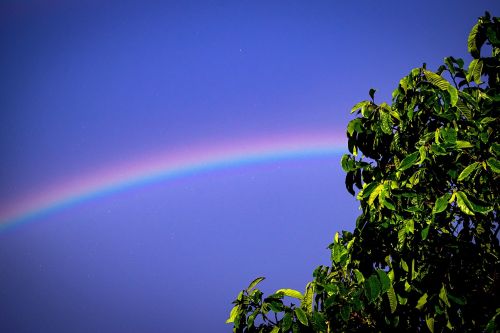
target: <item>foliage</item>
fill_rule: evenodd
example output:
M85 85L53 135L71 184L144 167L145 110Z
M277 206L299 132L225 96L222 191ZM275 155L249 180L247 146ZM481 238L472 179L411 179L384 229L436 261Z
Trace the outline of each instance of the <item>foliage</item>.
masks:
M462 59L447 57L436 72L417 67L400 81L393 94L392 105L375 103L373 88L369 94L371 99L356 104L351 111L359 116L347 124L349 154L344 155L341 162L346 174L346 187L360 202L362 213L357 219L354 231L335 234L331 249L331 267L321 266L314 271L314 280L308 284L303 294L295 290L281 289L266 298L255 286L264 279L260 277L239 294L227 322L234 324L234 332L390 332L499 331L500 314L499 176L500 170L500 21L486 13L473 28L468 38L468 49L473 58L466 69ZM491 52L488 57L480 54L485 43ZM292 297L298 305L288 301Z

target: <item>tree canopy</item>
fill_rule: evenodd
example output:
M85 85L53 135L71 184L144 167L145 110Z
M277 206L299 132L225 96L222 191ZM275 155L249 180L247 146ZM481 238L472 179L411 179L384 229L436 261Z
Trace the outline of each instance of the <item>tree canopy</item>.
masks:
M448 56L435 72L423 67L414 69L400 81L392 96L392 104L375 103L375 89L369 92L370 99L356 104L350 111L358 116L347 125L348 146L350 153L342 157L341 163L346 175L346 189L359 200L361 211L354 230L335 234L331 248L331 266L317 267L303 293L290 289L281 289L266 297L256 286L265 278L257 278L239 294L227 322L233 324L235 332L415 332L480 331L493 332L500 329L500 246L499 242L500 164L500 19L486 13L472 28L467 43L472 59L466 68L463 60Z

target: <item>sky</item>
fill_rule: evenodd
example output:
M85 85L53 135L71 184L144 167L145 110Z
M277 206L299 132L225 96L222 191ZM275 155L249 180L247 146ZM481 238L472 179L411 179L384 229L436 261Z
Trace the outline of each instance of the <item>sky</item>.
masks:
M355 199L346 191L339 158L346 152L345 131L353 104L368 98L368 89L377 88L376 102L388 102L400 78L424 63L433 71L450 55L468 60L466 42L469 30L486 9L499 16L500 4L494 0L475 1L230 1L0 0L0 12L0 258L0 331L10 332L231 332L231 326L224 324L237 293L258 276L268 277L260 286L268 294L282 287L303 290L315 267L330 263L327 247L336 231L353 229L359 211Z

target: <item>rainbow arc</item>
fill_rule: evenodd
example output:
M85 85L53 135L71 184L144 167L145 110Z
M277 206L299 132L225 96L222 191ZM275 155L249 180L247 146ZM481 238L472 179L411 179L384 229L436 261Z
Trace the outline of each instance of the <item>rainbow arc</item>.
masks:
M123 165L113 165L99 172L32 193L31 196L4 202L0 204L0 231L14 226L33 221L40 217L77 204L89 200L136 187L212 171L241 167L247 165L270 163L284 160L305 159L312 159L322 157L332 157L346 150L345 137L334 133L324 134L315 133L283 137L252 139L234 142L230 144L208 145L188 148L174 152L168 152L142 158Z

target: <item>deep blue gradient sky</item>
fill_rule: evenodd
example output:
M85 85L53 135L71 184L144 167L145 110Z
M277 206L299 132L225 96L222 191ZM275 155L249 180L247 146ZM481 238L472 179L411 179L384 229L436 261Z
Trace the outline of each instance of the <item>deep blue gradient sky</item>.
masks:
M202 145L209 147L222 143L306 132L344 132L352 105L368 96L368 89L377 88L377 101L388 101L400 78L424 62L434 71L445 56L466 57L466 37L475 20L487 10L499 16L499 1L195 1L126 1L0 0L0 208L7 203L122 163L133 163L146 156ZM0 234L0 332L230 332L232 327L224 324L235 296L256 276L267 276L261 288L268 292L284 287L302 290L317 265L329 263L328 245L336 230L351 229L358 214L356 201L346 191L338 157L288 161L223 170L138 187L69 207Z

